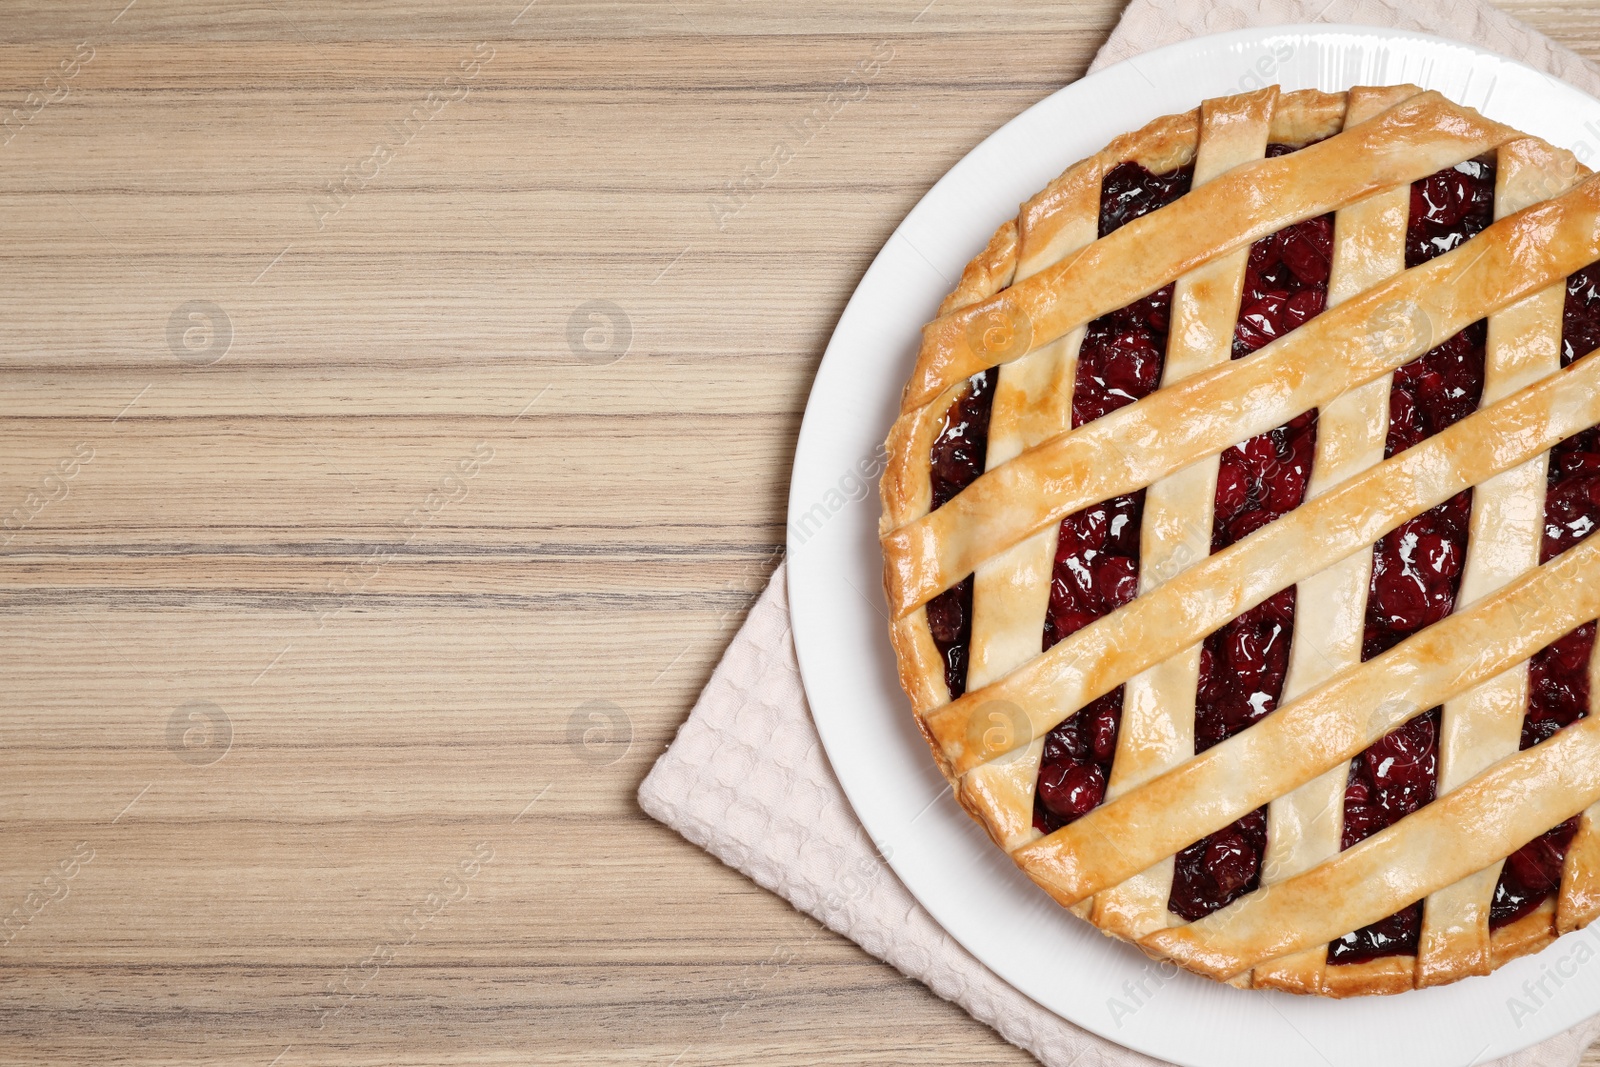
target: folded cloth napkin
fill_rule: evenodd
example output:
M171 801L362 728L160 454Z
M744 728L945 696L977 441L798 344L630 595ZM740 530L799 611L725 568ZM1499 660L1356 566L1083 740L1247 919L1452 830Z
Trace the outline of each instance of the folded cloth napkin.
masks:
M878 856L829 767L808 708L795 657L783 567L778 568L675 739L641 786L638 799L646 812L835 931L953 1002L1050 1067L1139 1067L1158 1063L1068 1023L1007 985L958 945L916 901ZM1394 27L1443 35L1510 55L1600 97L1600 69L1479 0L1133 0L1090 70L1193 36L1259 25L1322 22ZM1600 1031L1600 1017L1500 1062L1500 1067L1572 1067Z

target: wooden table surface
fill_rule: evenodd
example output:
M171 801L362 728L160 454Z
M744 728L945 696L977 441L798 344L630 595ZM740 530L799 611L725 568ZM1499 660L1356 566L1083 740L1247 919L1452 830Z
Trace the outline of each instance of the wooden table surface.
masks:
M880 244L931 183L997 125L1081 73L1116 19L1121 1L904 0L869 11L852 2L401 0L357 4L124 0L57 6L13 0L0 18L0 377L0 1059L6 1063L485 1064L1027 1063L990 1031L641 815L633 793L676 729L781 552L789 458L813 371L840 310ZM1600 58L1600 11L1584 0L1516 0L1507 9L1591 58ZM890 57L864 82L858 63Z

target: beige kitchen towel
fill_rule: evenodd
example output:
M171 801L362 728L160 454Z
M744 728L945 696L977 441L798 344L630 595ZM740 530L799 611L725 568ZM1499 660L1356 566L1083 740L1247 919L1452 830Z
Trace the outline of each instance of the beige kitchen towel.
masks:
M851 809L823 753L798 672L789 621L784 568L778 568L675 739L640 788L639 801L646 812L835 931L962 1008L1050 1067L1138 1066L1157 1062L1072 1025L1011 988L958 945L921 907L880 858ZM1479 0L1424 0L1403 4L1372 0L1133 0L1090 70L1190 37L1252 26L1315 22L1360 24L1424 31L1482 46L1525 61L1600 97L1600 69ZM1600 1017L1501 1062L1504 1067L1572 1067L1600 1031Z

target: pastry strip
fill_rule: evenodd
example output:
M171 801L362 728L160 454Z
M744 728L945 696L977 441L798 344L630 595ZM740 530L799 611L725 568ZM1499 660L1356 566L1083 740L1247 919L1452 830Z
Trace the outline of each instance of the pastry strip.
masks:
M1194 376L1048 442L983 475L943 507L883 536L885 583L892 617L898 618L961 580L981 562L1084 506L1134 490L1329 401L1410 361L1471 323L1548 286L1600 258L1600 178L1590 178L1563 196L1497 222L1471 241L1327 311L1251 356Z
M1102 151L1074 165L1023 206L1019 221L1024 245L1051 265L1065 258L1058 234L1071 212L1061 210L1062 201L1071 202L1076 195L1074 186L1091 185L1098 191L1104 174L1122 162L1135 162L1153 173L1163 174L1190 163L1196 156L1201 110L1197 109L1156 119L1142 129L1116 138ZM1281 94L1270 118L1268 141L1300 145L1326 138L1342 129L1347 94L1301 90ZM1401 86L1394 102L1423 91L1415 86ZM956 308L941 306L941 317ZM977 299L985 299L998 290L991 290Z
M1600 803L1586 809L1580 821L1579 828L1570 845L1564 861L1562 880L1559 888L1556 924L1557 932L1563 934L1588 925L1600 912ZM1595 717L1600 709L1600 640L1596 640L1588 670L1590 691L1589 717Z
M1042 345L1106 313L1134 302L1208 261L1300 221L1427 176L1493 148L1520 134L1428 91L1407 100L1379 116L1298 153L1243 166L1157 212L1128 224L1084 251L982 303L933 321L925 328L919 358L905 390L901 411L910 413L953 384L995 364L994 354L973 343L973 320L996 312L1029 328L1034 345Z
M981 564L975 572L967 687L978 689L1040 654L1058 533L1050 526ZM1070 429L1078 352L1086 330L1081 327L1001 367L991 410L985 463L990 470L1005 463L1028 448ZM1050 200L1053 241L1048 249L1037 249L1038 213L1023 205L1018 279L1025 278L1092 243L1098 237L1101 168L1083 168ZM1040 836L1032 824L1033 797L1044 739L1030 736L1017 738L1027 746L974 772L971 788L986 791L991 810L1008 815L989 824L1000 846L1008 851ZM981 713L991 729L1003 732L1026 728L1028 721L1004 704L994 704Z
M939 314L945 316L986 300L1013 283L1017 266L1019 231L1016 219L1009 219L999 227L982 253L967 264L956 288L940 303Z
M1547 898L1538 905L1534 911L1523 917L1493 930L1490 939L1491 968L1497 968L1508 961L1540 950L1555 940L1557 904L1554 899Z
M1505 856L1600 798L1600 717L1589 717L1567 728L1545 742L1507 758L1473 780L1305 874L1261 890L1187 927L1156 931L1141 944L1202 973L1226 980L1251 965L1321 943L1377 920ZM1600 557L1600 545L1592 540L1569 551L1568 556L1591 547L1588 555Z
M1525 660L1545 645L1600 612L1600 540L1590 538L1471 607L1413 635L1385 653L1350 670L1151 783L1095 809L1076 822L1014 853L1012 858L1053 895L1068 905L1134 874L1347 759L1410 718ZM1386 909L1332 929L1322 942L1375 920L1494 861L1587 805L1588 801L1543 823L1520 842ZM1448 804L1448 795L1395 825L1402 826ZM1317 943L1315 938L1259 958L1271 958ZM1310 877L1303 875L1252 894L1269 893ZM1317 868L1322 869L1363 847L1357 845ZM1600 788L1599 760L1592 771ZM1469 818L1461 832L1474 832Z
M1160 774L1193 755L1195 697L1200 650L1197 645L1131 678L1126 684L1115 757L1106 794L1109 799ZM1177 280L1173 296L1162 388L1229 360L1249 254L1248 246L1211 261ZM1147 487L1140 544L1142 595L1209 554L1219 458L1212 455ZM1265 154L1278 88L1273 87L1204 103L1193 183L1197 187ZM1132 940L1177 918L1166 909L1173 876L1173 860L1169 857L1133 879L1096 896L1091 922Z
M1486 481L1474 490L1470 536L1457 604L1469 605L1539 564L1549 453L1543 453ZM1528 698L1528 669L1520 665L1444 704L1440 731L1437 793L1444 796L1518 749ZM1490 906L1502 863L1497 863L1433 894L1426 901L1417 957L1417 986L1444 984L1468 975L1489 973L1493 966L1489 923ZM1560 368L1565 282L1552 286L1489 318L1483 405L1493 404ZM1562 173L1565 153L1530 138L1506 143L1499 151L1495 211L1498 218L1508 216L1551 194L1549 176Z
M969 384L964 381L953 386L934 403L922 408L915 417L898 419L891 430L884 447L890 458L880 484L881 503L880 532L903 525L929 513L932 501L931 466L931 448L942 429L947 411L963 395ZM809 533L806 515L794 522L801 533ZM919 462L900 462L899 457L919 457ZM826 519L812 520L818 525Z
M1290 662L1282 698L1285 703L1360 661L1372 553L1358 552L1298 584ZM1404 270L1410 188L1399 187L1337 212L1327 305L1334 307ZM1341 764L1269 804L1267 843L1260 876L1264 886L1298 874L1339 851L1348 764ZM1391 374L1385 374L1333 400L1319 411L1316 450L1307 492L1308 501L1382 461L1387 433ZM1326 944L1256 969L1252 984L1295 992L1311 992L1321 988ZM1347 121L1358 124L1415 91L1402 86L1395 89L1351 89Z
M979 565L975 573L973 624L968 686L978 689L1039 654L1056 543L1056 528L1046 528ZM986 462L989 470L1003 465L1028 448L1071 429L1071 402L1082 328L1001 368L990 418ZM1093 240L1098 226L1098 188L1080 202L1076 225L1065 228L1086 244Z
M992 747L973 711L987 700L1009 700L1028 714L1032 737L1050 730L1074 711L1148 667L1189 647L1222 624L1280 590L1369 547L1401 522L1506 469L1528 460L1566 437L1600 421L1600 359L1587 357L1518 394L1481 411L1279 518L1238 543L1199 562L1146 595L1090 624L997 682L931 713L926 722L942 763L958 775L1010 749Z

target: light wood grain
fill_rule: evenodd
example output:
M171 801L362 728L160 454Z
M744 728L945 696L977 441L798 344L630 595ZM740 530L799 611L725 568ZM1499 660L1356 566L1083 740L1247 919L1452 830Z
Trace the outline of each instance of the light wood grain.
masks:
M328 4L299 0L240 7L199 0L9 5L0 28L0 112L21 107L85 41L94 57L0 147L1 290L0 529L0 917L20 906L29 918L0 935L0 1059L8 1063L215 1063L1020 1064L1028 1059L986 1029L641 815L633 799L779 555L789 458L813 370L845 300L896 222L949 166L1008 117L1080 74L1117 17L1120 2L738 3L715 0ZM895 50L886 69L720 227L712 204L883 40ZM326 216L327 192L475 52L493 49L473 80ZM167 336L173 310L196 299L224 309L233 340L214 365L178 359ZM626 314L632 345L614 362L571 348L568 319L585 300L610 300ZM1589 57L1600 58L1600 11L1564 0L1506 7ZM592 700L613 708L630 741L584 746L570 722Z

